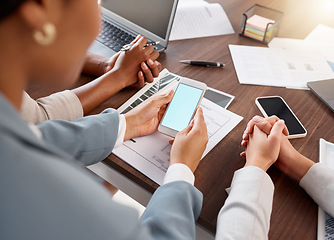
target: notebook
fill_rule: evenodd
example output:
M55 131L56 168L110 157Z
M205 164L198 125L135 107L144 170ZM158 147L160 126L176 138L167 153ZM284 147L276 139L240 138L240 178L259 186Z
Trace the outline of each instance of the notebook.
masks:
M139 34L148 38L149 42L159 42L159 44L154 47L158 51L162 51L166 49L174 18L177 6L178 0L120 0L101 0L102 4L101 11L103 23L101 32L88 51L99 55L109 57L119 51L126 44L130 43Z
M315 81L309 82L307 83L308 87L322 100L334 113L334 79L329 80Z

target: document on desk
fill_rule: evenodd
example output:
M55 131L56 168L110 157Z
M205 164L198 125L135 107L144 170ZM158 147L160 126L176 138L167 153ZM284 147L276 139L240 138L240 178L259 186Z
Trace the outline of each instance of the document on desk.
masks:
M268 43L269 48L285 49L290 50L295 50L307 52L308 51L316 51L323 55L326 58L327 62L332 69L333 73L334 71L334 40L332 41L326 41L325 39L319 40L304 40L300 39L282 38L273 38L269 44Z
M199 0L181 0L178 6L175 17L169 40L176 40L196 38L204 37L221 35L234 33L233 28L224 10L220 4L216 3L209 4L208 2Z
M169 142L172 138L158 132L148 136L140 137L124 142L123 145L113 150L114 154L135 168L160 185L163 183L164 177L169 165L171 146ZM208 131L209 140L205 151L202 158L220 142L243 118L240 116L231 112L208 100L203 98L201 105L203 109L204 116ZM167 87L158 92L158 94L168 92L171 88ZM120 106L121 111L125 110L129 104L125 103L126 106ZM170 75L164 71L163 71L166 75L164 77L170 77ZM137 102L134 98L132 101Z
M319 207L318 216L318 240L327 240L334 239L334 218L333 218L325 212ZM320 155L319 162L328 166L329 168L334 169L334 144L326 141L324 139L320 139L319 146L319 157Z
M326 58L317 51L295 51L284 49L277 49L260 47L256 47L233 45L229 45L229 47L235 68L237 73L238 79L241 84L246 84L261 85L283 87L303 89L308 89L307 82L321 79L330 79L334 77L334 74L331 68L328 64Z
M310 41L321 41L330 42L334 42L334 28L329 27L321 24L320 24L303 40Z

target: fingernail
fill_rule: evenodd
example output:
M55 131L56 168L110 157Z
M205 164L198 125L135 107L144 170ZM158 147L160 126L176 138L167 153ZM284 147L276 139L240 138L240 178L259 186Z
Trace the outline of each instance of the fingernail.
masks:
M285 121L282 119L281 119L278 121L282 123L285 124Z
M245 132L242 137L244 140L246 138L247 134Z
M253 119L254 122L259 123L261 120L262 119L258 116L255 116Z
M153 61L151 59L147 59L149 60L147 61L149 65L154 65Z
M139 72L139 73L142 78L144 76L142 71Z
M244 132L247 133L249 133L249 126L247 126Z
M147 65L144 63L143 62L143 67L146 71L148 69Z

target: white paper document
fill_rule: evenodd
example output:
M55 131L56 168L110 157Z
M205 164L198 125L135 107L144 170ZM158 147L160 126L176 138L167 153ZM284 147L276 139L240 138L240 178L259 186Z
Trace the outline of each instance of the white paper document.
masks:
M229 45L229 47L235 68L237 73L238 79L241 84L246 84L261 85L283 87L304 89L308 89L307 84L308 81L320 80L333 78L334 74L331 68L328 64L325 57L321 55L318 51L295 51L284 49L258 47L254 47L234 45Z
M224 10L220 4L216 3L210 4L205 1L195 0L181 0L179 3L172 28L171 34L169 40L176 40L205 37L221 35L234 33L233 28Z
M299 39L281 38L273 38L269 44L268 43L269 48L274 48L291 50L298 51L305 51L303 52L311 51L315 52L315 51L322 55L326 58L327 62L332 69L333 73L334 71L334 39L332 42L324 41L303 40Z
M163 183L164 177L169 165L171 146L169 142L172 138L158 132L148 136L140 137L124 142L123 145L113 150L114 154L144 174L160 185ZM202 158L220 142L220 141L244 118L231 112L208 100L203 98L201 105L204 115L205 121L207 125L209 141L206 149L202 157ZM125 111L132 101L136 102L135 97L120 107L120 111ZM167 70L163 70L161 75L165 78L170 78L170 75ZM164 91L168 92L170 88L168 87L158 91L158 95ZM175 81L170 84L174 87L176 87ZM137 95L136 96L143 95L141 93ZM157 83L154 82L152 86ZM146 92L149 91L145 89Z
M325 212L319 207L318 216L318 240L329 240L334 239L334 218L333 218ZM326 141L324 139L320 139L319 148L319 155L320 157L319 162L328 166L329 168L334 169L334 144Z
M312 41L329 42L334 42L334 28L329 27L321 24L320 24L304 39L307 41Z

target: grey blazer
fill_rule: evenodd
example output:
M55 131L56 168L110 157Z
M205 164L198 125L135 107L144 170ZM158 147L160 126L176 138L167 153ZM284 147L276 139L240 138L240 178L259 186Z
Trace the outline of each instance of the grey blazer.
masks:
M118 113L110 108L99 115L82 118L74 122L70 122L59 120L49 120L37 126L43 134L43 140L38 139L26 123L0 93L0 213L0 239L46 239L50 240L73 239L195 239L195 222L199 215L202 204L202 194L193 186L185 182L175 182L164 185L155 192L139 222L136 211L113 201L112 197L104 188L83 166L100 161L110 154L115 143L118 130Z

